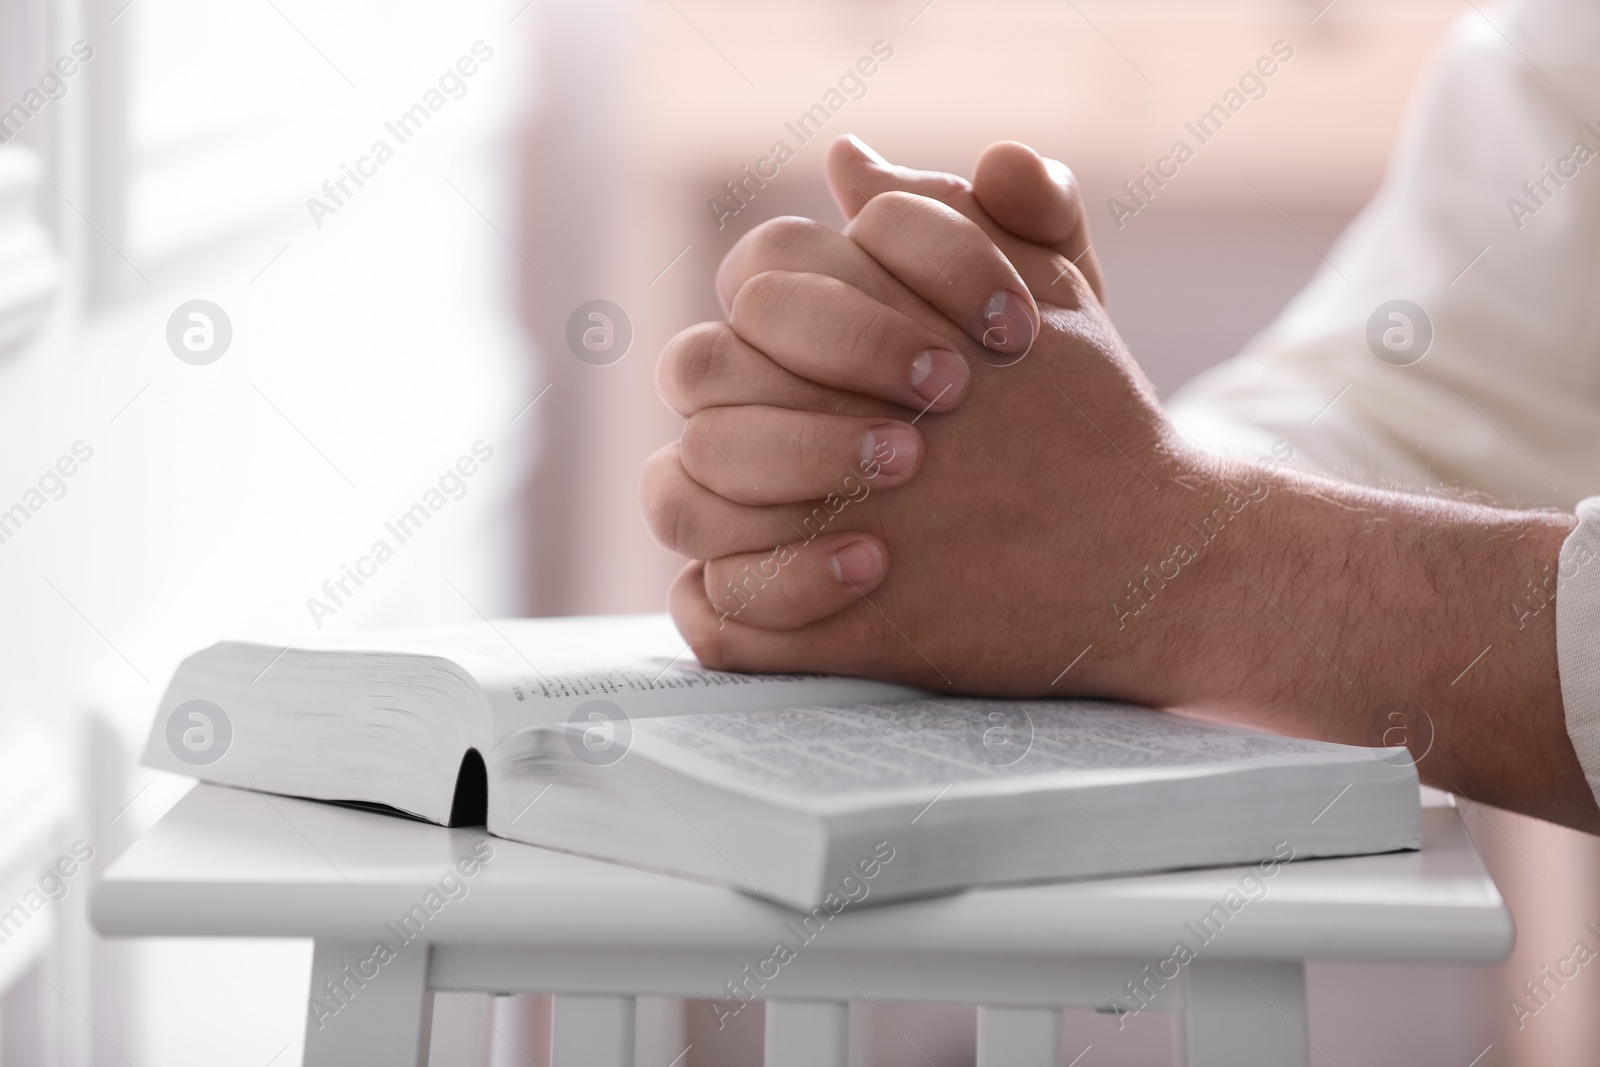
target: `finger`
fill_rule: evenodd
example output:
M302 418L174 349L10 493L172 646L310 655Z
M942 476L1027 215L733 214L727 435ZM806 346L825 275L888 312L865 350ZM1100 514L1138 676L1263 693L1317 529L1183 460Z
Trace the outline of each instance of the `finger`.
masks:
M740 287L752 276L772 269L825 272L903 310L908 292L853 241L840 232L814 220L787 215L759 224L738 240L719 265L714 286L725 314L729 311ZM897 295L901 303L891 303Z
M935 199L960 209L959 197L970 194L972 187L964 178L944 172L919 170L892 164L854 134L847 134L838 138L829 146L825 171L829 187L837 204L847 220L854 219L874 196L887 191L905 191Z
M892 191L875 196L846 227L846 233L901 282L961 327L988 350L1015 359L1026 353L1039 329L1039 312L1026 284L1011 263L979 225L944 203L914 194Z
M714 609L706 592L704 577L705 563L693 562L682 569L668 591L668 609L678 629L701 664L711 669L751 671L804 671L822 666L827 645L823 635L808 627L784 631L763 629L746 625L733 616L721 615ZM843 657L836 654L825 658L837 670Z
M1104 278L1094 250L1079 185L1072 171L1059 161L1044 158L1028 146L1014 141L1002 141L989 146L980 155L973 174L972 192L983 209L999 226L1023 240L1047 246L1070 260L1085 277L1098 300L1104 302Z
M943 338L845 282L824 274L768 271L747 280L734 299L729 318L735 333L796 375L832 388L873 395L919 411L947 411L959 404L971 379L967 363Z
M924 327L953 341L965 341L968 335L909 288L851 238L816 221L798 217L782 217L759 224L738 241L719 266L715 286L725 313L729 313L739 289L754 276L772 270L822 274L839 279L891 308L920 322Z
M757 403L800 410L873 417L899 417L904 408L855 393L828 388L788 371L738 336L728 323L710 322L694 326L677 334L666 344L656 366L656 386L666 404L685 418L705 408Z
M1078 300L1063 263L1044 276L1049 285L1040 287L1022 266L1019 253L1023 245L1039 245L1070 260L1087 281L1086 287L1103 304L1103 275L1089 239L1089 230L1077 181L1065 165L1045 159L1019 142L997 142L980 155L973 183L946 173L918 170L892 164L854 135L843 136L831 144L827 164L829 181L842 212L852 220L872 196L891 191L909 192L939 200L972 219L994 240L1030 282L1036 298L1065 306L1077 306Z
M876 488L894 488L913 478L923 459L923 440L916 428L905 422L819 414L765 406L746 406L705 409L688 420L681 442L681 460L688 475L710 491L741 505L770 505L823 499L830 493L844 496L849 478L856 482L869 473Z
M813 540L825 534L854 529L860 511L853 506L865 500L876 483L869 473L841 480L840 495L797 503L757 507L737 504L710 491L690 477L682 465L677 442L657 450L645 463L640 480L641 509L649 532L662 546L685 557L704 560L748 552L771 551L777 544Z
M887 574L887 553L881 541L868 533L852 532L825 535L809 542L781 545L767 551L722 557L706 562L703 573L706 596L722 622L732 617L747 626L768 630L789 630L829 617L877 587Z

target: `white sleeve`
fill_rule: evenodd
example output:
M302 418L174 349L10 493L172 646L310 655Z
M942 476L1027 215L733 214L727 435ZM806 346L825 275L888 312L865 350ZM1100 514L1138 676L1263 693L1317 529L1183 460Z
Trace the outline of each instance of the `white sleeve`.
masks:
M1600 317L1595 300L1600 278L1600 5L1586 0L1514 0L1506 6L1467 10L1451 28L1416 90L1381 190L1327 256L1331 262L1241 356L1203 374L1173 398L1173 416L1191 440L1263 451L1261 441L1287 440L1304 466L1348 480L1421 492L1471 491L1508 505L1571 508L1600 487ZM1381 307L1397 299L1414 303L1431 326L1432 342L1421 359L1403 367L1379 358L1368 333Z
M1416 91L1382 188L1329 255L1330 262L1272 325L1238 357L1198 377L1172 400L1173 419L1193 441L1220 450L1265 453L1273 441L1288 441L1299 465L1348 480L1420 492L1473 492L1507 505L1576 508L1579 524L1564 545L1558 572L1528 591L1528 605L1546 605L1554 592L1560 684L1568 731L1590 785L1600 799L1600 496L1600 360L1600 62L1600 5L1586 0L1513 0L1505 6L1468 10L1455 22ZM1420 306L1432 329L1432 346L1414 363L1381 358L1368 332L1380 306L1399 298Z
M1556 580L1556 616L1558 667L1568 733L1592 791L1600 801L1600 564L1600 496L1582 501L1577 508L1579 523L1563 545Z

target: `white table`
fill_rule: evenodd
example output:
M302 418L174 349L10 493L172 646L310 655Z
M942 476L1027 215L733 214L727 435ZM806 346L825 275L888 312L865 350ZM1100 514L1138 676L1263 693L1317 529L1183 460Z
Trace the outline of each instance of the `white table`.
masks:
M391 961L367 963L378 940L401 946L392 928L485 834L315 803L201 784L107 871L90 902L93 922L103 935L312 937L315 944L311 992L341 980L346 995L333 1016L308 1021L305 1065L412 1064L426 1060L433 990L554 993L553 1062L557 1066L632 1067L634 995L729 998L728 986L772 955L775 941L800 942L784 925L794 914L730 890L489 838L494 857L467 879L465 897L445 901ZM1129 982L1163 966L1178 939L1200 945L1188 926L1236 889L1248 867L984 891L878 908L847 909L804 945L764 988L767 1067L844 1067L849 1002L917 1001L979 1004L978 1063L984 1067L1057 1067L1063 1007L1107 1008ZM1504 958L1513 943L1512 921L1452 808L1425 809L1422 852L1287 864L1161 989L1147 980L1151 1010L1183 1011L1189 1067L1283 1067L1308 1063L1303 962L1309 958L1407 963L1490 963Z

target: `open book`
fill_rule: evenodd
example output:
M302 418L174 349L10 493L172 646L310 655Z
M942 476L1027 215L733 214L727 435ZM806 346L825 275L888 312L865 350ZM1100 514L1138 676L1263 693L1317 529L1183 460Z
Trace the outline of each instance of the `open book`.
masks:
M491 834L726 884L804 909L829 900L889 900L988 884L1419 848L1420 788L1404 749L1366 749L1278 737L1108 702L930 699L914 690L858 679L802 675L741 675L700 668L664 616L504 621L346 637L315 647L224 642L185 659L163 699L144 756L146 764L226 784L306 797L386 806L443 824L485 821Z

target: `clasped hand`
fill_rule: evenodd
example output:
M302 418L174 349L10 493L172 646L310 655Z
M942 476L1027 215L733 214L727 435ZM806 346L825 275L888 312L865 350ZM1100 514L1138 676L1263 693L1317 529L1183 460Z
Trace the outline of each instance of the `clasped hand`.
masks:
M669 593L672 615L702 663L720 668L869 674L939 690L994 693L1102 692L1158 701L1169 693L1125 652L1171 633L1151 620L1135 635L1114 604L1150 562L1167 558L1200 484L1229 474L1179 440L1103 309L1100 276L1075 183L1066 169L1013 142L994 145L979 159L973 181L893 167L848 137L830 150L828 179L849 222L842 233L804 218L778 218L753 229L723 260L715 285L728 321L697 325L672 339L658 363L658 388L688 422L680 440L653 455L642 478L644 507L652 532L664 545L692 559ZM1091 642L1099 652L1067 686L1051 685L1070 659Z

